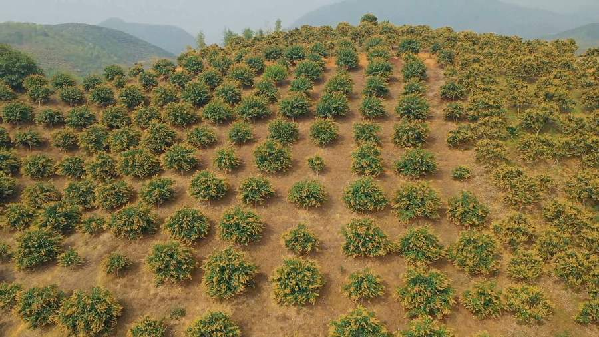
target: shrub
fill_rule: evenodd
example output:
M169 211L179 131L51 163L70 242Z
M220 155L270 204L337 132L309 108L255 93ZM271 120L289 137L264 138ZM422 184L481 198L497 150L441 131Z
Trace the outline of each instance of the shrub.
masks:
M387 206L388 202L383 191L375 182L371 177L359 179L349 184L344 191L343 200L348 208L355 212L368 212L379 211L383 209Z
M202 170L194 175L189 186L189 191L190 195L201 201L205 201L220 200L227 194L229 187L228 183L225 180L218 177L213 173L207 170Z
M447 139L447 143L450 148L468 148L473 143L475 139L475 135L470 125L459 125L457 129L449 131Z
M513 313L518 322L526 324L537 323L542 323L547 317L553 313L553 305L545 296L541 289L534 286L523 285L519 286L510 286L505 289L505 298L506 310Z
M496 282L492 281L482 281L474 284L473 288L467 290L463 293L462 302L464 306L467 309L479 319L495 318L499 317L504 309L504 304L502 298L502 292L499 288L498 290Z
M375 317L375 313L368 310L361 306L358 306L357 308L342 316L336 321L331 321L330 326L329 337L363 336L380 337L388 337L390 334L382 323Z
M139 83L142 87L144 90L149 91L158 86L158 81L157 76L155 73L146 71L139 75Z
M158 226L156 217L149 209L140 205L132 205L119 210L112 214L109 226L115 236L125 238L129 240L133 240L141 238L143 235L156 233Z
M426 69L426 65L421 60L414 56L405 58L405 63L402 69L403 78L404 78L405 83L412 79L417 79L423 81L427 79Z
M167 327L163 320L157 320L153 319L148 316L144 316L141 320L137 321L128 331L128 337L165 337L167 332Z
M418 40L412 39L407 38L402 40L399 45L399 52L402 53L407 53L418 54L420 51L420 47L421 49L420 43Z
M456 180L466 180L471 178L472 174L471 169L466 166L461 165L456 167L452 170L452 178Z
M85 106L74 108L69 111L65 119L65 122L67 126L77 129L82 129L88 127L96 122L96 116L89 108Z
M210 230L210 223L208 218L204 214L197 210L189 208L182 208L177 211L170 217L169 217L165 223L165 227L172 238L176 239L188 244L192 243L207 236Z
M448 217L450 221L456 224L467 227L480 227L484 225L489 214L489 208L478 200L475 195L467 191L462 191L459 195L449 199Z
M261 177L249 177L241 182L239 188L239 197L242 202L246 204L262 204L268 199L274 196L275 192L269 180L265 178Z
M181 172L189 172L194 169L199 165L199 161L196 156L196 151L193 149L183 145L174 145L165 152L163 159L163 165L168 169L175 170Z
M86 171L88 175L91 179L96 180L103 182L111 180L118 177L119 175L117 171L117 164L115 160L109 155L105 153L100 153L90 161L86 164Z
M460 103L453 102L453 103L446 104L448 105L443 109L444 115L444 119L449 121L453 121L455 122L465 120L467 116L467 112L465 110L464 106Z
M60 307L65 295L56 285L51 285L44 287L34 287L20 293L18 299L18 303L16 309L17 313L23 321L27 324L30 329L38 329L53 324L56 318L55 316Z
M278 64L273 64L266 67L263 75L263 79L266 80L271 81L279 85L285 80L286 80L288 76L288 72L286 67L284 65Z
M108 143L111 151L116 153L125 151L133 148L138 146L140 142L141 138L141 132L135 129L130 128L126 128L118 129L111 132L108 139Z
M419 178L434 173L437 169L436 159L433 153L429 151L421 149L411 149L406 152L402 158L394 163L396 172L402 175L414 178Z
M302 77L310 80L311 81L318 81L322 77L323 73L323 68L317 62L310 60L305 60L298 63L295 70L295 76L298 78Z
M343 48L337 51L337 58L336 63L338 67L349 70L353 70L358 68L359 64L358 53L353 49L347 48Z
M319 156L314 156L307 159L308 167L314 172L318 174L319 173L325 170L325 163L323 159Z
M130 110L138 107L146 102L146 98L141 90L142 89L135 85L127 85L119 92L119 102Z
M53 127L62 125L65 121L65 118L63 114L60 110L48 109L44 109L35 116L35 123L47 127Z
M283 49L278 45L270 45L265 48L264 53L265 58L270 61L274 61L282 57L283 55Z
M98 75L93 74L87 76L83 78L82 83L82 85L85 91L89 91L93 89L99 85L103 83L103 78Z
M325 93L320 99L316 107L316 116L323 118L331 118L344 116L349 113L349 105L347 97L343 94L339 92L333 92L331 93Z
M429 105L425 98L419 95L404 95L400 100L398 105L396 109L397 114L403 119L414 121L415 120L424 120L428 118L430 109Z
M116 252L112 252L103 259L102 263L104 272L109 275L114 275L119 276L119 274L124 272L131 267L132 261L126 256Z
M18 269L21 270L33 269L45 264L56 260L61 250L62 238L60 235L49 229L45 228L41 228L39 229L33 229L25 232L17 238L17 248L14 255L14 260Z
M253 279L257 273L257 267L254 263L247 262L245 254L230 247L221 251L211 254L207 259L203 267L204 272L203 283L207 287L208 296L219 299L227 299L243 293L252 283Z
M23 231L29 228L31 224L35 221L37 213L36 214L36 209L23 203L13 203L7 205L3 213L4 217L4 223L3 227L6 227L10 230L14 230Z
M305 255L310 253L310 252L318 250L320 242L312 232L308 229L306 225L302 224L298 224L295 228L293 228L286 232L283 236L283 242L286 248L292 252L297 255Z
M277 102L279 94L278 89L274 81L266 79L264 79L256 83L255 88L256 86L255 95L256 95L265 99L271 102Z
M84 91L78 87L72 86L64 87L59 90L59 95L61 100L65 103L70 106L76 106L84 104L86 100Z
M84 160L80 157L76 156L67 156L62 159L57 165L56 169L57 173L63 176L73 179L80 179L85 176L86 173L85 168L85 164Z
M0 203L6 201L14 195L16 191L17 184L16 179L13 178L0 171Z
M262 172L267 173L279 173L288 171L292 166L291 150L285 146L273 141L268 140L257 147L254 151L254 155L257 168Z
M535 225L529 221L527 217L520 213L513 213L503 220L492 225L493 230L499 240L507 244L511 248L515 250L522 246L524 244L532 241L535 235Z
M13 255L11 246L9 244L2 242L0 242L0 263L4 263L7 262L11 260ZM3 297L2 288L2 284L0 284L0 309L2 309L3 303L3 302L2 295Z
M161 122L161 116L159 110L155 107L151 106L147 107L141 106L136 109L133 115L133 123L137 126L142 129L146 129L155 122Z
M175 283L187 280L191 280L192 276L191 274L196 267L197 263L190 249L183 247L177 242L172 241L167 243L154 245L150 254L146 260L150 270L154 273L154 278L157 285L160 285L166 282Z
M294 184L289 191L288 196L288 201L295 204L300 207L304 208L308 208L319 207L325 202L327 198L327 194L324 187L320 182L313 180L303 180Z
M440 91L441 98L447 100L459 100L465 98L466 94L466 89L461 85L455 82L451 81L441 86Z
M436 235L430 232L429 227L423 227L419 228L410 228L407 233L403 236L401 238L398 245L398 252L407 259L409 263L416 264L421 264L428 265L444 257L445 251L443 246Z
M217 87L222 83L223 79L221 73L217 71L214 69L209 69L200 74L199 78L198 78L201 83L205 83L211 89L213 89Z
M94 235L104 230L106 226L106 222L103 217L97 216L92 215L81 221L78 225L78 229L84 233L91 235Z
M237 169L242 165L242 160L238 156L236 152L233 148L229 147L224 147L216 151L215 156L213 160L214 166L221 171L228 173Z
M29 129L22 131L18 131L15 136L15 142L14 140L15 145L19 145L24 147L28 147L29 149L41 147L45 141L45 140L38 131Z
M386 79L378 76L371 76L367 78L365 87L363 91L364 96L369 96L381 98L385 97L389 95L389 91L388 84Z
M376 225L372 219L368 218L362 219L353 219L350 223L343 227L341 232L345 239L345 242L343 246L343 251L345 255L353 257L375 257L384 256L394 250L393 245L384 232Z
M303 77L298 77L291 81L289 88L289 91L293 93L307 95L309 91L313 89L314 85L314 84L310 79Z
M21 102L15 102L13 103L9 103L4 106L2 112L2 119L4 123L14 124L16 125L29 123L33 121L33 108L30 106Z
M537 252L530 250L519 250L511 259L507 267L507 272L510 277L517 280L533 280L539 277L543 271L543 261Z
M209 312L200 319L194 322L186 331L186 336L191 337L217 336L228 337L241 337L241 331L238 325L234 323L228 315L222 312Z
M82 265L85 261L84 260L73 248L69 248L62 253L58 256L58 264L63 267L71 268L75 268Z
M352 154L352 163L351 168L353 172L361 175L374 176L374 177L378 176L383 172L383 168L380 148L376 144L371 142L367 142L359 146Z
M395 145L406 148L420 148L426 141L429 135L429 129L426 123L415 121L403 121L394 126L393 141Z
M259 74L263 72L265 68L265 61L264 57L257 55L249 55L245 60L245 62L248 66L255 74Z
M454 333L450 330L437 321L430 317L423 317L414 319L410 322L408 330L401 330L401 337L432 337L430 336L439 337L455 337Z
M45 205L39 215L37 225L42 228L47 228L65 234L73 231L81 219L81 212L79 207L61 202Z
M157 174L161 169L160 162L158 158L147 150L141 149L132 149L121 153L121 158L119 164L119 168L123 175L130 176L141 179L144 179Z
M0 309L7 311L9 311L16 307L18 303L18 296L22 291L22 287L20 284L14 283L0 282Z
M132 199L133 195L133 188L124 181L121 180L97 186L95 199L99 207L105 210L114 210L121 207L125 205Z
M0 101L6 102L14 99L18 96L16 94L10 86L6 84L2 81L0 81Z
M94 103L100 106L104 107L112 105L116 102L114 92L110 86L104 85L97 85L91 92L91 96L90 100Z
M388 60L380 58L376 58L371 60L368 65L366 69L366 76L379 76L382 78L388 78L392 75L393 71L393 65Z
M241 64L237 64L239 65L235 65L230 69L228 73L229 77L238 82L245 87L252 87L254 83L254 78L255 74L253 70L249 66Z
M60 193L55 186L51 183L40 182L36 182L35 184L29 185L23 190L22 199L26 204L35 208L39 208L48 203L55 201L59 201L61 197Z
M365 96L363 99L359 110L363 117L368 118L378 118L385 117L387 114L384 106L381 99L377 97L371 96Z
M292 119L304 117L309 115L310 111L311 103L308 97L303 93L295 93L297 94L292 94L280 101L279 106L279 112L284 116Z
M162 76L167 77L173 74L176 70L176 66L173 61L172 61L168 59L158 59L152 66L152 70L156 72L158 75Z
M426 93L427 89L425 85L422 81L415 79L417 80L411 80L404 85L403 91L402 95L407 95L414 94L423 95Z
M180 89L184 88L187 83L191 81L192 78L190 74L185 71L179 71L181 72L176 72L171 75L169 79L170 84L171 84Z
M358 144L367 143L376 144L380 144L381 140L379 134L381 130L380 126L376 124L368 122L363 123L354 123L353 127L354 141Z
M78 143L81 147L83 149L90 153L96 153L104 151L108 148L108 139L110 134L108 129L106 127L98 125L94 125L87 128L79 134Z
M325 93L331 93L338 92L343 94L347 96L352 93L354 83L352 79L347 72L341 71L331 77L325 86Z
M303 60L306 56L306 51L304 47L300 45L292 45L288 47L284 50L284 55L286 59L293 63Z
M51 83L54 88L63 88L75 86L77 84L76 80L72 75L65 73L56 73L51 79Z
M97 185L95 183L89 180L85 180L83 181L70 182L67 186L64 191L64 200L69 203L83 208L84 209L93 209L96 203L96 198L94 189Z
M54 175L55 169L55 164L54 160L46 155L42 154L34 154L36 155L31 155L25 158L23 165L23 171L25 175L33 179L39 179L48 178Z
M18 156L13 152L0 150L0 171L8 175L16 174L20 170L21 162Z
M116 129L126 127L131 124L131 119L128 114L127 110L120 106L113 107L109 107L104 110L102 114L101 121L107 127L112 129Z
M187 103L168 103L164 108L164 121L175 127L186 127L196 123L199 121L199 117L193 109L191 105Z
M500 262L499 246L496 240L489 234L469 230L461 233L458 241L451 245L448 249L448 257L458 268L462 269L471 275L489 275L494 273L498 270Z
M217 136L215 131L213 128L206 126L199 126L194 128L187 133L186 139L188 144L197 148L207 148L216 144L217 140Z
M337 123L330 119L317 119L310 128L310 136L314 143L319 146L326 146L330 144L336 140L339 136L339 127Z
M171 85L158 85L152 92L152 104L153 104L159 107L163 107L170 103L178 102L179 98L178 94L179 90Z
M241 121L239 121L232 124L229 130L228 137L230 141L234 144L239 145L251 142L254 138L254 136L251 124Z
M236 108L236 113L242 118L246 120L262 119L270 116L272 112L269 110L268 102L264 99L258 96L248 96L242 99L242 100Z
M449 314L456 302L455 297L455 291L451 286L449 280L446 275L439 271L432 269L428 271L409 268L404 277L404 286L397 288L397 295L400 302L407 312L409 317L429 316L435 318L440 319Z
M287 145L296 142L299 138L299 128L298 124L293 122L287 121L283 119L277 119L269 123L268 127L269 133L268 138L283 144Z
M586 301L581 303L579 311L575 317L575 322L582 324L596 324L599 320L599 300L597 299Z
M173 199L175 194L175 191L173 187L174 183L173 179L167 178L161 178L157 177L144 184L141 189L141 199L146 203L154 205L160 205L164 203Z
M484 139L478 142L475 151L475 155L477 162L481 163L488 166L494 166L507 160L507 148L502 142L498 141Z
M211 95L209 86L203 82L199 81L193 81L187 83L183 89L181 94L182 100L196 107L201 107L207 105L211 100Z
M343 286L342 291L347 297L353 301L368 300L383 296L385 292L385 287L380 276L375 274L368 269L353 272L349 277L348 282Z
M228 122L234 118L234 112L232 108L223 101L218 99L212 101L205 105L202 114L203 117L214 124L220 124Z
M76 291L69 297L65 299L58 313L58 319L59 323L66 332L71 335L84 336L103 336L112 334L117 324L117 321L121 314L122 307L109 291L98 287L93 287L90 292Z
M9 132L6 128L2 127L0 127L0 150L7 149L9 149L12 145L12 143Z
M219 231L221 239L243 245L247 245L262 238L262 234L264 227L264 225L258 215L251 211L238 206L226 210L219 224Z
M593 272L593 269L596 264L596 260L591 253L581 249L569 249L558 253L554 256L553 265L553 273L569 286L574 288L579 287L593 281L590 279Z
M276 269L270 281L274 284L274 295L275 299L279 304L286 305L296 305L315 304L321 289L325 283L324 278L315 262L308 260L296 258L284 260L283 265Z

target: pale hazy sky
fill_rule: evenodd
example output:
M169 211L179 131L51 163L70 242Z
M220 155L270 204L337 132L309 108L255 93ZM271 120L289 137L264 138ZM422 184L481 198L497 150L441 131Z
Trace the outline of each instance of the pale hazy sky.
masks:
M338 2L341 0L0 0L0 21L21 21L41 23L50 23L79 22L95 24L110 17L120 17L126 21L176 25L195 35L198 31L203 30L211 42L222 37L222 31L226 27L239 32L245 27L260 28L272 27L276 18L281 18L285 26L291 24L302 15L322 5ZM595 9L599 8L599 0L504 0L502 1L562 12L584 12L588 6L596 6Z

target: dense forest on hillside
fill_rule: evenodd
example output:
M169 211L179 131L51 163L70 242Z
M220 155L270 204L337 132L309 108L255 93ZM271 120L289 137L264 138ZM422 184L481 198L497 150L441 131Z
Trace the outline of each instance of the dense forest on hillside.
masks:
M302 28L255 36L229 36L224 47L214 45L184 52L175 60L159 59L149 67L112 65L79 81L66 72L46 76L31 57L0 44L0 305L0 333L4 336L309 336L442 337L599 336L599 48L577 56L574 41L545 41L417 26L396 26L367 13L358 24Z

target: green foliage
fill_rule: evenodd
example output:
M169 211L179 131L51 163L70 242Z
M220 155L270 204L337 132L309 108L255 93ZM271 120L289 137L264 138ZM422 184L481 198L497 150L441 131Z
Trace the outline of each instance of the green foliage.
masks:
M141 320L137 321L128 331L128 337L165 337L167 332L167 327L163 320L155 320L148 316L144 316Z
M343 94L347 96L352 93L354 83L352 79L348 73L344 71L340 71L333 76L329 80L325 86L325 93L333 93L338 92Z
M163 107L170 103L179 102L179 90L173 86L168 84L160 85L153 89L152 94L152 104L153 104L159 107Z
M269 180L263 177L251 177L247 178L240 183L238 194L241 201L246 204L262 204L268 199L275 195L275 191L271 184Z
M426 69L426 65L421 60L414 56L405 57L405 63L402 69L403 78L404 78L405 83L412 79L417 79L423 81L427 79Z
M452 170L452 178L456 180L466 180L471 178L472 176L472 172L470 168L466 166L461 165L456 167Z
M131 119L128 114L127 110L121 106L117 106L113 107L108 107L102 112L101 121L104 125L111 129L123 128L131 125Z
M358 306L357 308L342 316L337 320L330 323L329 337L344 337L359 336L382 337L390 337L391 335L380 321L375 317L375 313L368 310L362 306Z
M59 89L76 86L77 82L75 78L70 74L64 73L56 73L51 79L51 83L53 87Z
M66 121L62 111L53 109L45 109L38 113L37 113L34 119L36 124L41 125L45 127L53 127L62 125Z
M254 155L257 168L262 172L267 173L279 173L288 171L291 167L292 164L291 151L289 147L273 141L267 140L256 148L254 151Z
M510 277L516 280L525 281L537 279L543 272L543 262L538 253L532 250L518 250L509 262L507 268L507 272Z
M187 133L186 139L188 144L197 148L207 148L214 145L217 141L217 137L216 132L213 128L203 125L194 128Z
M386 207L388 203L386 196L382 190L370 176L365 178L361 178L349 184L344 190L343 200L348 208L355 212L361 213L366 212L380 211Z
M393 244L380 227L376 225L372 219L368 218L361 219L353 219L350 223L343 227L341 232L345 239L345 242L342 248L345 255L353 257L374 257L385 256L394 250Z
M427 89L425 85L422 81L418 80L411 80L405 84L403 90L403 95L407 95L414 94L424 95L425 94Z
M570 287L576 288L593 282L593 268L596 268L597 261L596 256L585 250L581 249L568 249L555 255L553 262L553 273Z
M199 159L197 158L195 149L189 147L184 145L173 145L164 154L162 162L164 166L168 169L175 170L179 172L189 172L199 166Z
M243 98L239 104L236 108L237 115L246 120L250 120L261 119L269 117L272 113L270 109L266 100L258 96L248 96Z
M358 147L352 154L352 163L351 168L353 172L360 175L373 176L379 176L383 172L383 168L381 155L381 151L377 144L372 142L366 142Z
M407 312L409 317L426 317L428 316L440 319L450 314L452 308L456 303L455 294L455 290L451 287L450 282L446 275L439 271L432 269L427 271L419 269L409 268L404 277L404 285L397 288L397 295L400 302Z
M157 174L161 169L160 162L158 158L147 150L141 149L133 149L121 153L121 158L119 164L119 169L123 175L130 176L141 179L144 179Z
M14 260L18 270L24 270L33 269L45 264L56 260L61 251L62 237L52 230L45 228L38 229L33 229L25 232L17 238L17 248L14 255Z
M229 185L226 180L218 177L213 173L207 170L202 170L195 174L192 179L189 188L190 195L201 201L221 200L227 193L229 189Z
M133 264L131 260L126 256L116 252L112 252L103 259L102 264L104 272L109 275L113 275L118 276L130 268Z
M4 202L11 198L16 192L17 183L16 179L13 178L0 171L0 203Z
M286 80L288 76L288 72L287 68L283 65L276 63L266 67L263 75L263 79L266 80L271 81L278 85L282 84L282 82Z
M2 242L0 242L0 263L4 263L7 262L11 260L13 255L11 246L9 244ZM2 302L2 287L0 283L0 308L1 310L3 305Z
M82 129L87 127L97 122L96 115L86 106L80 106L82 107L77 107L70 110L67 114L65 120L66 125L73 128L78 129Z
M69 248L62 253L58 256L58 264L63 267L71 268L75 268L82 265L85 261L73 248Z
M314 82L320 80L323 74L324 70L321 65L314 61L310 60L305 60L298 63L295 70L295 74L296 78L306 78Z
M54 92L54 90L48 86L44 85L45 86L35 86L29 89L27 93L31 101L35 102L41 105L49 102L50 98Z
M364 96L369 96L381 98L385 97L389 95L389 91L387 79L379 76L371 76L366 79L366 83L365 87L363 91Z
M289 91L293 93L302 94L307 95L312 88L313 90L314 84L310 79L303 77L298 77L296 78L290 82Z
M209 312L198 320L193 323L186 331L186 337L193 337L218 336L225 337L241 337L241 331L238 325L234 323L228 315L222 312Z
M294 228L290 229L289 231L285 232L282 238L285 246L288 250L297 255L306 255L314 251L318 250L320 242L313 232L309 230L305 224L299 224Z
M234 144L238 145L245 144L251 142L254 138L253 130L252 129L252 125L247 122L239 121L232 124L229 130L228 137L230 141Z
M81 147L89 153L96 153L101 152L107 150L108 146L109 130L105 126L97 125L93 125L83 130L79 135L78 139L78 143Z
M251 286L254 278L258 271L257 266L251 262L247 262L245 254L231 247L229 247L223 250L210 254L202 268L204 269L203 283L207 288L207 292L210 297L220 299L228 299L241 294L245 292L249 286Z
M153 205L160 205L164 203L173 199L175 195L175 191L173 187L174 183L173 179L167 178L163 178L157 177L152 179L143 185L140 192L141 198L145 203Z
M331 92L329 93L325 93L320 99L316 107L316 116L323 118L332 118L344 116L349 113L349 105L347 97L343 93L337 92Z
M145 71L139 75L139 83L142 87L144 90L149 91L158 86L158 82L157 75L154 73Z
M534 286L524 285L518 286L510 286L505 289L505 300L506 310L513 313L518 322L525 324L540 323L546 320L548 316L554 312L553 305L546 297L540 288Z
M474 284L472 288L464 291L461 303L474 315L479 319L498 318L504 309L504 304L502 298L502 291L498 289L495 281L482 281Z
M377 76L382 78L387 79L392 75L393 71L393 65L388 60L381 58L373 58L369 63L366 69L366 76Z
M222 83L223 79L221 73L214 69L207 69L207 70L200 74L198 78L200 82L205 83L211 89L213 89L217 87Z
M104 107L112 105L116 102L115 97L114 91L110 86L106 85L98 85L91 91L90 96L91 101L99 106Z
M325 167L325 163L322 157L318 156L312 156L307 159L308 167L314 172L318 174L319 173L324 171Z
M423 264L428 265L440 259L445 256L445 251L443 246L436 235L432 233L428 227L422 227L418 228L410 228L406 234L401 237L398 246L398 252L407 259L409 263L416 264Z
M15 124L15 125L31 123L33 120L33 108L25 103L19 102L5 104L2 110L2 119L4 123Z
M474 141L476 137L471 126L469 125L459 125L456 129L449 131L447 139L447 144L452 148L466 148L470 146Z
M181 96L183 101L193 105L195 107L200 107L204 106L211 101L211 96L210 87L205 83L201 81L191 81L193 82L188 82L182 91Z
M406 121L404 120L394 126L393 141L395 145L406 148L418 148L424 145L429 135L429 128L426 123L421 122L417 121Z
M399 52L403 54L406 53L418 54L419 53L421 48L420 43L419 41L414 39L406 38L401 41L399 45Z
M279 112L284 116L292 119L299 118L307 116L310 112L311 103L308 97L303 93L295 93L288 96L280 101L279 106Z
M164 108L164 121L172 126L177 127L187 127L198 122L199 121L199 117L190 104L186 103L168 103Z
M0 44L0 80L4 82L13 89L17 90L23 88L23 82L28 75L43 74L42 70L30 56L25 53L12 48L12 47L7 44Z
M47 155L41 154L29 155L31 156L26 157L23 163L23 173L27 176L33 179L41 179L48 178L54 175L55 169L55 161Z
M78 229L82 232L90 235L94 235L99 233L104 230L106 226L106 222L103 217L99 216L92 215L82 220L78 225Z
M51 285L44 287L34 287L20 293L18 299L18 303L16 307L17 315L27 324L30 329L38 329L53 324L56 319L56 313L59 309L62 301L65 295L56 285Z
M12 175L18 173L20 169L21 165L21 161L17 155L13 152L8 151L0 150L0 171L8 175Z
M265 58L259 55L249 55L245 60L245 62L249 67L255 74L259 74L263 72L265 68Z
M44 207L40 213L37 224L40 228L48 228L54 231L65 234L73 231L81 219L81 212L79 207L62 202L55 203L44 205Z
M52 183L46 182L36 182L36 183L26 186L22 194L22 201L26 203L26 204L35 208L39 208L48 203L55 201L59 201L61 197L60 193L57 189Z
M373 96L365 96L363 99L359 110L363 117L371 119L386 117L387 113L381 99L377 97Z
M380 126L376 124L368 122L362 123L355 123L353 126L354 141L359 145L363 143L367 144L380 144L381 140L379 134L381 130Z
M210 230L210 223L208 218L198 210L189 208L182 208L177 211L170 217L166 220L165 225L166 230L167 230L172 238L176 239L188 244L192 243L207 236Z
M532 241L535 235L535 224L531 223L525 215L521 213L513 213L503 220L492 225L493 232L494 232L499 240L507 244L510 248L515 250L519 248L523 245Z
M37 130L28 129L23 131L18 131L15 136L14 144L29 148L30 149L34 148L38 148L43 145L45 141L41 134Z
M234 118L234 110L221 99L215 99L206 104L202 112L202 117L214 124L222 124L228 122Z
M249 66L242 64L237 64L230 68L228 74L230 78L236 81L243 86L247 88L253 86L255 73Z
M88 175L91 179L99 181L104 182L111 180L118 177L119 175L117 171L117 164L115 160L109 155L105 153L100 153L89 161L88 162L85 169Z
M247 245L261 239L264 226L259 216L252 211L243 208L239 206L236 206L225 211L219 224L219 234L221 239L243 245Z
M14 283L0 282L0 309L7 311L12 310L18 303L18 296L22 291L22 287L20 284Z
M191 81L192 77L190 74L185 71L179 71L181 72L176 72L172 74L169 78L169 83L180 89L184 88L185 87L187 83Z
M133 148L138 146L140 142L141 138L141 133L139 130L126 127L125 128L114 130L110 133L108 140L109 147L112 152L116 153L125 151Z
M65 103L70 106L76 106L84 104L86 101L85 92L81 89L77 87L73 86L63 87L63 88L59 90L59 95L61 100Z
M154 234L158 228L158 223L155 215L147 208L141 205L131 205L119 210L111 215L111 219L109 226L115 236L125 238L129 240L139 239L143 236L149 234Z
M193 272L197 265L196 261L191 250L182 246L177 242L173 241L168 243L154 245L151 252L146 261L149 267L150 271L154 273L154 278L157 285L160 285L166 282L175 283L191 280Z
M214 166L221 171L227 173L231 172L237 169L242 165L242 161L237 154L234 148L230 147L224 147L219 149L215 152L215 156L213 160Z
M501 141L489 140L485 139L478 142L475 150L475 154L476 160L480 163L484 165L491 166L495 166L498 164L507 160L507 147Z
M290 189L288 195L288 201L295 204L296 206L304 208L316 208L321 206L327 200L327 194L323 184L315 180L303 180L294 184Z
M155 61L153 65L152 66L152 70L161 76L168 77L168 76L173 74L176 70L176 66L173 61L172 61L168 59L160 59L156 61Z
M406 152L402 158L395 162L395 171L402 175L414 178L419 178L436 172L437 168L437 164L436 159L433 153L429 151L421 149L411 149Z
M293 122L282 119L277 119L269 123L268 128L269 133L268 138L278 142L282 144L290 144L296 142L299 138L299 128L298 124Z
M579 311L575 317L576 322L582 324L597 324L599 321L599 300L597 299L586 301L581 303Z
M104 68L104 72L103 74L105 79L110 82L114 81L117 77L123 77L125 76L125 72L123 68L119 65L113 64L114 65L109 65Z
M410 120L426 120L429 116L430 112L430 108L429 104L425 98L419 95L412 94L410 95L405 95L400 98L399 103L396 109L397 114L403 119Z
M341 68L348 70L353 70L359 67L359 60L357 52L353 49L349 48L343 48L339 50L338 49L337 54L336 65Z
M478 200L475 195L467 191L463 191L457 196L450 198L448 202L449 206L447 211L449 220L455 224L467 227L481 227L485 225L489 212L489 208Z
M94 287L88 292L77 290L69 297L65 299L58 313L58 320L60 325L69 335L82 336L104 336L112 334L116 326L122 311L122 307L114 297L108 290L98 287Z
M133 195L133 188L124 181L122 180L112 182L100 185L96 187L96 195L95 197L97 205L101 208L105 210L114 210L121 207L125 205L132 199Z
M3 212L4 227L10 230L15 230L22 231L28 229L33 222L36 218L36 209L23 203L13 203L7 205Z
M306 51L303 45L291 45L285 49L284 52L284 57L288 60L293 63L295 63L302 60L306 57Z
M348 281L342 288L343 293L352 301L369 300L383 296L385 292L385 287L381 278L379 275L375 274L369 269L365 269L352 273L349 277Z
M256 86L255 95L256 95L265 99L271 102L275 102L278 100L279 92L277 87L274 81L266 79L264 79L256 83L255 88Z
M410 322L408 330L401 330L401 337L455 337L454 333L450 330L437 321L430 317L425 316L423 317L414 319Z
M135 85L127 85L119 92L119 102L130 110L136 108L140 106L146 102L146 98L143 93L142 89Z
M6 128L2 127L0 127L0 150L5 149L9 149L12 145L12 143L9 132Z
M324 278L319 269L318 265L314 261L298 258L284 260L283 265L276 269L271 277L271 281L274 286L274 297L277 303L284 305L296 305L315 304L316 300L319 296L321 288L324 286L325 282Z
M317 145L323 147L328 145L334 142L339 136L339 127L337 123L331 119L321 119L319 118L314 121L310 128L310 136L313 142Z
M461 85L455 82L447 82L447 83L442 86L441 85L440 92L441 98L447 100L459 100L465 98L466 94L466 89Z
M458 240L448 248L448 257L458 268L462 269L471 275L489 275L494 273L499 269L500 261L500 257L499 246L495 238L488 234L471 230L461 232Z

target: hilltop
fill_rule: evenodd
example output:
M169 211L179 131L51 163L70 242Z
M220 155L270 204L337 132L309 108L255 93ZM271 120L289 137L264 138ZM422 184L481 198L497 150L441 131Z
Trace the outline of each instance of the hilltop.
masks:
M173 54L138 38L123 32L113 29L86 24L72 23L53 25L42 25L27 23L4 22L0 24L0 43L4 43L31 54L41 67L50 74L60 71L70 72L80 76L101 71L108 65L113 64L130 65L136 62L148 61L158 58L173 58Z
M559 33L551 35L547 35L542 38L547 40L566 39L574 39L579 47L579 51L583 52L588 49L591 48L599 47L599 23L594 23L585 25Z

